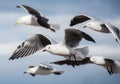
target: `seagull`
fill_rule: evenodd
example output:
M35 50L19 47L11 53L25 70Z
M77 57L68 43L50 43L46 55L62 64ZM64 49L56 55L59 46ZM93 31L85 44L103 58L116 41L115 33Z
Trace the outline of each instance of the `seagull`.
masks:
M101 66L103 66L106 70L107 68L107 70L110 75L115 74L119 74L120 72L120 60L116 59L104 58L106 57L100 56L89 56L91 57L86 57L82 60L77 60L77 61L65 59L65 60L56 61L54 62L49 62L52 64L64 65L65 64L70 65L74 67L77 66L92 63L90 64L95 64Z
M91 57L87 57L82 61L86 60L86 62L89 61L87 62L92 63L102 66L107 69L108 72L111 76L111 74L115 74L120 73L120 60L113 59L102 57L104 56L93 56Z
M89 51L88 48L89 47L78 48L74 48L76 47L80 44L79 43L82 39L83 38L89 41L91 41L95 43L94 39L87 34L77 29L71 29L73 28L69 29L66 29L65 32L65 36L63 41L57 44L49 45L48 44L45 48L44 47L42 51L44 51L42 52L46 51L53 54L63 56L66 58L72 59L70 58L73 57L74 57L75 61L77 56L78 58L80 56L81 60L82 59L85 57L81 55L87 55Z
M120 30L116 27L110 23L108 22L103 21L97 18L95 18L85 14L82 14L74 17L73 18L70 23L70 26L73 26L77 24L85 22L89 20L90 20L84 27L84 28L88 27L87 28L93 29L92 30L104 33L112 33L112 34L118 43L120 43Z
M13 53L11 57L10 56L9 60L12 60L20 58L31 55L32 54L39 50L44 51L42 52L46 51L53 54L65 57L66 58L71 58L73 56L74 58L78 56L81 56L81 59L84 58L82 55L87 55L89 51L88 48L89 47L78 48L74 48L76 47L80 44L79 43L82 39L83 38L89 41L91 41L95 43L94 39L87 34L77 29L73 29L72 28L68 29L65 29L65 36L63 41L59 43L55 43L54 41L47 37L43 35L39 34L35 35L32 37L28 39L20 45L17 48Z
M45 18L47 17L41 16L43 15L36 10L28 6L24 5L20 5L15 7L20 8L21 8L25 10L27 13L28 11L28 15L20 17L15 23L15 25L17 25L21 23L28 25L36 26L40 26L51 30L54 32L61 27L57 24L50 24L48 23L49 19Z
M61 70L58 70L49 65L44 63L40 63L39 65L33 66L29 66L28 69L24 72L25 73L23 74L28 73L33 76L38 75L47 75L51 74L60 75L65 72Z

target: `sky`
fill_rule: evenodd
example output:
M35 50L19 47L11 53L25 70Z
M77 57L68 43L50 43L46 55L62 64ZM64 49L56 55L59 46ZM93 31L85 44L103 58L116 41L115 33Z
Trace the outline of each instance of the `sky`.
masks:
M47 53L38 52L33 55L23 58L11 61L8 60L11 55L18 45L20 44L28 38L33 35L39 33L46 35L50 37L58 42L62 41L64 38L64 29L69 28L70 20L75 16L81 14L87 14L101 19L107 21L111 22L114 25L120 29L120 9L119 11L120 5L120 0L58 0L9 0L5 0L0 3L0 35L1 40L0 41L0 61L1 59L0 68L0 83L9 84L40 84L50 84L54 83L61 84L79 84L111 84L119 84L120 82L120 74L113 74L111 77L108 73L103 67L91 64L77 66L74 68L71 66L63 65L61 66L52 64L52 66L65 72L62 75L58 76L51 74L52 75L42 76L43 75L33 77L28 74L23 75L23 73L27 68L30 65L37 65L41 62L51 62L65 59L62 57L58 56ZM99 55L107 57L120 59L120 44L117 43L114 38L111 34L107 34L96 32L92 30L88 29L84 29L82 28L85 23L82 23L77 25L73 27L81 30L87 33L93 37L95 39L96 43L89 42L85 40L82 40L79 47L89 46L89 55ZM50 23L56 23L60 25L61 26L60 30L55 33L52 32L46 29L40 27L29 26L22 24L15 26L14 25L15 22L18 18L27 14L24 10L16 8L16 5L21 5L19 4L24 4L32 7L36 9L46 17L50 19Z

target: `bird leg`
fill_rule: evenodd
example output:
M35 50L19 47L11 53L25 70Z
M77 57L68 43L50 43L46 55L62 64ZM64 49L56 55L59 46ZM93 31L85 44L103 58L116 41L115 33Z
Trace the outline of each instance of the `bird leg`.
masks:
M75 55L73 55L75 62L77 61ZM71 56L69 56L69 60L71 60Z

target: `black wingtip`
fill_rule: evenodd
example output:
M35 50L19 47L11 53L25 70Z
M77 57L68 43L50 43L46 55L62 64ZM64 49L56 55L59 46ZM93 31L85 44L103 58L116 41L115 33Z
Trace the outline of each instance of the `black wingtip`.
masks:
M54 72L55 75L61 75L63 73L58 72Z
M9 58L8 60L14 60L10 58Z
M7 59L10 60L11 60L11 58Z
M70 26L74 26L71 24L70 22Z
M92 42L96 43L96 41L94 39Z
M11 57L7 60L12 60L19 59L19 57Z
M14 57L14 55L13 54L8 60L13 60L18 58Z
M51 31L56 32L54 29L50 29Z
M31 73L29 74L34 77L36 75Z
M91 41L95 43L96 43L94 39L89 35L84 32L82 32L83 34L83 36L86 40Z
M15 59L11 57L7 60L13 60Z
M74 26L73 21L71 19L70 26Z
M20 8L20 6L16 6L16 8Z
M88 40L94 43L95 43L97 42L93 39L90 39L92 40Z

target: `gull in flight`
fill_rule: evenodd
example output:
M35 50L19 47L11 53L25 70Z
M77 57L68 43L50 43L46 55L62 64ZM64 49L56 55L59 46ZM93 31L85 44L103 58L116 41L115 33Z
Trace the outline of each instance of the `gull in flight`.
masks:
M84 64L85 62L92 63L102 66L107 69L108 72L111 76L111 74L115 74L120 73L120 60L113 59L102 57L104 56L90 56L92 57L87 57L83 60Z
M73 48L76 47L80 44L79 43L82 39L83 38L89 41L95 42L93 38L87 34L77 29L66 29L65 32L65 36L63 41L57 44L52 45L48 45L44 48L43 49L42 51L46 51L53 54L63 56L67 58L69 57L70 60L72 56L73 58L74 56L75 61L77 56L78 58L80 55L81 60L82 59L85 57L81 55L87 55L89 51L88 48L89 47L77 48Z
M70 26L73 26L77 24L85 22L89 20L90 20L84 27L84 28L88 27L87 28L93 29L92 30L104 33L111 33L119 44L120 42L120 30L116 27L110 23L108 22L103 21L97 18L92 17L85 14L82 14L74 17L73 18L70 23Z
M59 70L58 70L49 65L44 63L40 63L39 65L33 66L29 66L28 69L24 72L25 73L23 74L28 73L33 76L38 75L47 75L51 74L60 75L65 71Z
M15 23L15 25L17 25L21 23L28 25L36 26L40 26L51 30L54 32L60 28L61 27L57 24L50 24L48 23L49 19L45 18L47 17L41 16L43 15L36 10L28 6L24 5L19 5L21 6L16 6L17 8L21 8L25 10L27 13L28 11L28 15L20 17Z
M116 59L106 58L103 56L92 56L88 57L89 56L86 57L82 60L77 60L77 61L65 59L66 60L55 61L57 62L52 62L50 63L61 65L67 64L68 65L72 65L73 67L77 66L92 63L90 64L95 64L101 66L103 66L106 70L107 68L107 70L110 75L115 74L119 74L120 72L120 60Z
M9 60L12 60L20 58L31 55L32 54L39 50L46 51L53 54L61 56L65 56L63 57L68 58L74 57L74 58L78 56L81 56L81 59L85 57L81 55L87 55L89 51L88 48L89 47L78 48L74 48L76 47L80 44L79 43L82 39L83 38L89 41L95 42L93 38L87 34L77 29L72 29L72 28L70 29L66 29L65 32L65 36L63 41L59 43L54 43L56 42L47 37L43 35L39 34L34 35L34 36L29 38L20 45L17 48L13 53L11 57L10 56Z

